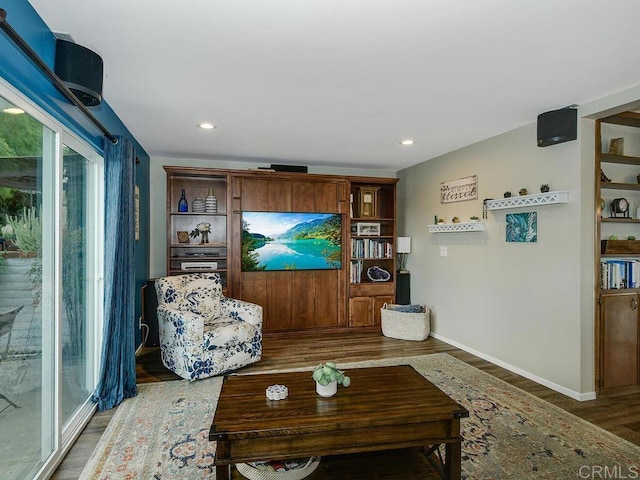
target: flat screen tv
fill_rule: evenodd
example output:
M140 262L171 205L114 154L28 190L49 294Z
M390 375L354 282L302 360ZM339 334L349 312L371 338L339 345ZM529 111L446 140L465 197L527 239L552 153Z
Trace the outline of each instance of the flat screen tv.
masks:
M342 261L342 218L340 214L326 213L269 212L256 212L244 211L242 215L242 271L307 270L341 269Z

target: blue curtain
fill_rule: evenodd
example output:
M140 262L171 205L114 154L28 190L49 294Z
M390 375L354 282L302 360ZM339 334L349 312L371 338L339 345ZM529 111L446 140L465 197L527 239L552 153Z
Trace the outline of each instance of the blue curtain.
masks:
M120 404L124 398L136 396L135 359L135 291L134 264L134 211L135 155L134 147L128 139L119 136L116 145L105 138L105 236L104 249L105 253L104 270L105 287L103 341L99 383L93 395L93 401L97 403L99 411L109 409Z

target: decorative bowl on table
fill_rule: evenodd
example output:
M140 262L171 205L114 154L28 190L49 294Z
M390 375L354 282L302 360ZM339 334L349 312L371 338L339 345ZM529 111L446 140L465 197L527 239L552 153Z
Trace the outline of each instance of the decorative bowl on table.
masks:
M311 457L307 458L282 460L262 461L236 464L237 471L250 480L300 480L308 476L316 470L322 457Z

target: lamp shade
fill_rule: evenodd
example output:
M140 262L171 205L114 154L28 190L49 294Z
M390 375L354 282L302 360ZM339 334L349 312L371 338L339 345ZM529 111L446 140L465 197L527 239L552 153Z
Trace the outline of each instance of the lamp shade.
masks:
M410 253L411 251L411 237L397 237L396 248L396 252L399 253Z

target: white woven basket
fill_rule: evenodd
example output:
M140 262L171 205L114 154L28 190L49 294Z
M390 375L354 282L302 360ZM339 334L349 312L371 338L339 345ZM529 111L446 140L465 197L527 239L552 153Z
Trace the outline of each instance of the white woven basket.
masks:
M429 337L430 330L429 310L425 306L425 312L417 313L408 313L388 309L386 303L381 309L381 317L382 331L383 335L392 338L405 340L422 341Z
M236 464L237 471L250 480L300 480L308 476L316 470L320 463L321 457L311 457L304 466L281 472L267 471L258 469L250 464L242 463Z

